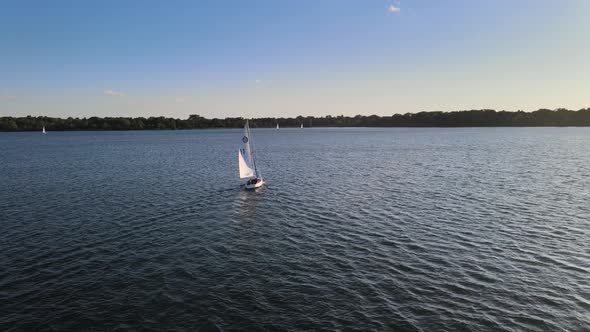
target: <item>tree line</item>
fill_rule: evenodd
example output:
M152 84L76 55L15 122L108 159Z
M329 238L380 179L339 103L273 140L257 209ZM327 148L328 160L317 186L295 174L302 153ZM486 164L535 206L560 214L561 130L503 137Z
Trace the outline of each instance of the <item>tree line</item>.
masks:
M590 126L590 107L576 111L564 109L551 110L541 109L532 112L516 111L518 112L498 111L489 109L446 112L427 112L396 114L389 116L365 115L347 116L326 116L322 117L300 116L293 118L258 118L250 120L250 126L255 127L274 127L278 124L282 127L298 127L302 124L306 127L482 127L505 126ZM217 118L210 119L195 115L191 115L186 119L179 119L163 117L136 118L124 117L57 118L44 116L8 117L0 117L0 131L39 131L44 127L48 130L60 131L75 130L150 130L181 129L230 128L238 128L244 125L245 119L238 117L221 119Z

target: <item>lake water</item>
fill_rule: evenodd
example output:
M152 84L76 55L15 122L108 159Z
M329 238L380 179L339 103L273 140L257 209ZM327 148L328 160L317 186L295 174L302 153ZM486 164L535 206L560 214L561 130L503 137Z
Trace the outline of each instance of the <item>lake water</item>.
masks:
M590 128L336 129L253 129L260 168L268 186L256 192L244 192L237 177L237 152L242 136L241 130L101 132L0 133L0 330L193 330L214 331L313 330L488 331L589 331L590 323Z

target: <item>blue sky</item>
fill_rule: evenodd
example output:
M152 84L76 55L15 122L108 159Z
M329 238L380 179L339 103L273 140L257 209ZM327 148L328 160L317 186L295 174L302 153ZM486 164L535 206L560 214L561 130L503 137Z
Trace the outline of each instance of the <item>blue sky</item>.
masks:
M372 0L134 1L0 1L0 115L97 116L169 116L185 118L190 114L200 114L206 117L389 114L434 110L441 111L488 108L511 110L566 107L576 109L590 106L590 1L584 0L480 0Z

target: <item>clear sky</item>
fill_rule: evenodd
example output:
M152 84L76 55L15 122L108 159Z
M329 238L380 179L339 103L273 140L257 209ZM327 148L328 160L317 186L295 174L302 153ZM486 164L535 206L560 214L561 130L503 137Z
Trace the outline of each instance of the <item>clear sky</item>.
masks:
M577 109L590 106L590 0L303 0L77 1L55 1L0 0L0 116L46 115L51 116L170 116L184 118L191 114L213 117L239 116L248 117L266 116L390 114L434 110L444 111L487 108L530 111L544 107Z

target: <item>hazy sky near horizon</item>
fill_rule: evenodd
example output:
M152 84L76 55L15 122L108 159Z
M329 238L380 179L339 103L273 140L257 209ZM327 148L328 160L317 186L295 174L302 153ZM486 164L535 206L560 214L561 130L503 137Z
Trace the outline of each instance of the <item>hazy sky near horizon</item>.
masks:
M400 0L360 0L142 1L46 1L0 0L0 116L46 115L63 117L114 116L168 116L184 118L191 114L213 117L241 116L246 117L314 115L390 114L433 110L442 111L489 108L510 110L566 107L576 109L590 106L590 1L586 0Z

